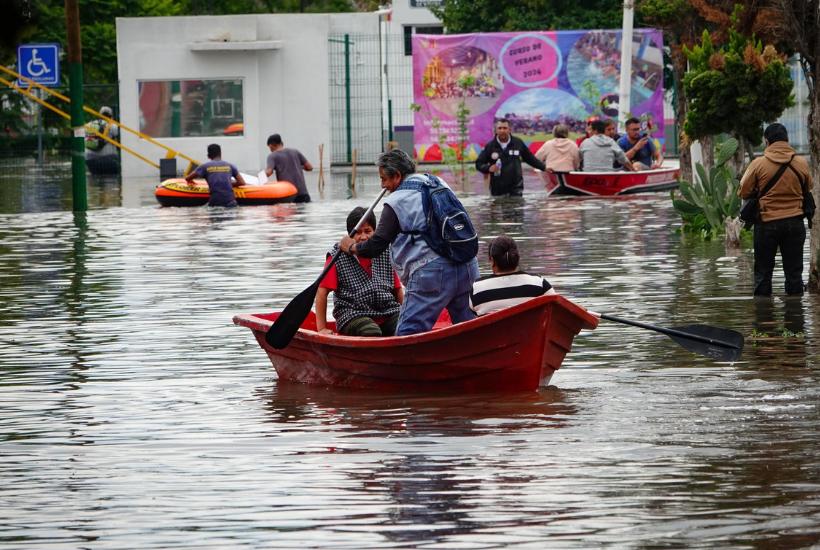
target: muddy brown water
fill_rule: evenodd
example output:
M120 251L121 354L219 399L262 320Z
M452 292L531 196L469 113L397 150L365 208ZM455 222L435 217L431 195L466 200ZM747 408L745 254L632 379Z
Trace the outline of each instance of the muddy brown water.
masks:
M752 300L751 249L728 253L720 242L682 241L668 196L662 194L613 200L546 199L536 180L528 180L524 200L488 198L478 178L462 196L484 240L503 232L519 240L525 269L545 275L561 293L592 309L665 327L700 322L770 337L748 340L742 359L731 366L693 355L659 334L611 323L581 334L549 387L535 392L469 395L396 395L280 382L248 330L231 325L234 313L278 310L314 280L349 211L376 196L379 183L371 171L360 175L353 198L344 174L333 174L321 199L312 179L313 204L237 208L162 209L153 200L154 181L89 180L90 211L83 216L70 213L70 183L57 170L51 175L0 177L0 547L11 548L727 548L782 549L820 546L820 490L818 297L784 300L782 273L776 271L774 300ZM489 270L482 247L481 269Z

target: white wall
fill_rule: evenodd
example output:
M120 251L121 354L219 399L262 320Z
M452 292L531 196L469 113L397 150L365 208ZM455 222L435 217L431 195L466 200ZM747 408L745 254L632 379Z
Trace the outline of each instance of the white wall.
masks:
M264 168L268 149L265 142L269 134L280 133L286 145L300 150L314 166L318 166L318 145L325 144L325 164L329 166L330 131L329 120L327 35L333 32L378 33L378 15L366 14L295 14L142 18L117 18L117 37L121 123L139 131L138 80L243 79L244 136L229 136L162 138L157 139L169 147L202 162L206 161L206 148L211 142L222 145L223 158L237 165L240 170L254 174ZM124 130L122 136L123 145L156 162L165 156L165 151ZM130 154L122 152L123 176L158 176L157 169ZM193 51L191 43L217 42L226 44L218 47L271 48L271 43L280 42L277 49L245 49L234 51ZM182 170L188 163L179 158L177 167Z
M392 5L392 13L393 32L403 33L402 27L409 25L433 26L440 25L441 21L437 18L425 7L418 7L419 4L425 4L424 0L416 0L417 7L411 7L411 0L393 0ZM436 0L426 0L428 5L437 3Z

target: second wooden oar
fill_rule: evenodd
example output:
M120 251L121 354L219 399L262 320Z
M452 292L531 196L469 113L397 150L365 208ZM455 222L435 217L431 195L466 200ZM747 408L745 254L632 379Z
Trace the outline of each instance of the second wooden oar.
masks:
M744 338L742 334L736 331L700 324L695 324L678 327L666 328L629 320L601 313L589 312L603 319L658 332L668 336L687 350L718 360L733 362L740 358L744 344Z

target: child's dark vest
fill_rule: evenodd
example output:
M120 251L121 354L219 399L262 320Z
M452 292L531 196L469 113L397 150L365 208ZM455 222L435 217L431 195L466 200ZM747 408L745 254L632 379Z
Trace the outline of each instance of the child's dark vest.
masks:
M394 274L387 250L371 260L371 278L354 256L342 253L335 264L338 278L338 287L334 294L333 316L338 330L354 318L364 316L371 317L390 316L400 311L400 305L393 294L394 284ZM339 246L335 245L328 255L331 256Z

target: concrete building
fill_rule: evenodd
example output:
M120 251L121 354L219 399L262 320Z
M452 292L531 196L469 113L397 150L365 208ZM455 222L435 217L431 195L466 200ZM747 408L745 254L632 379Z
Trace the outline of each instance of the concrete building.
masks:
M442 0L398 0L392 10L374 13L328 14L280 14L116 19L121 122L190 157L205 162L207 144L220 143L224 157L245 172L254 174L264 168L268 149L265 142L269 134L280 133L286 146L298 148L317 167L319 144L325 144L324 164L329 165L334 155L344 163L347 144L344 130L331 134L331 125L347 125L353 148L362 136L371 138L367 145L358 143L361 162L368 162L384 147L389 133L387 108L391 94L412 99L412 81L402 80L400 86L391 90L387 75L391 66L394 72L411 70L409 39L410 34L443 32L441 24L424 5ZM369 82L369 94L355 87L346 115L330 105L335 88L344 87L343 63L331 50L343 35L374 39L376 56L363 55L364 39L346 54L348 69L347 93L350 97L351 84ZM123 144L156 163L166 152L129 132L122 132ZM130 154L122 154L123 176L156 176L157 169ZM401 99L392 127L412 128L409 101ZM182 171L187 163L179 159L177 168Z
M117 39L121 122L131 128L140 130L175 150L204 162L208 143L220 143L223 156L244 171L254 174L263 168L268 151L266 140L271 133L281 134L285 144L303 152L317 166L319 144L330 145L328 86L328 35L341 32L379 34L379 17L372 13L350 14L205 16L149 18L118 18ZM151 160L163 158L164 151L128 132L123 132L123 144ZM123 153L124 176L154 176L157 169L131 155ZM237 120L245 126L240 135L222 135Z

